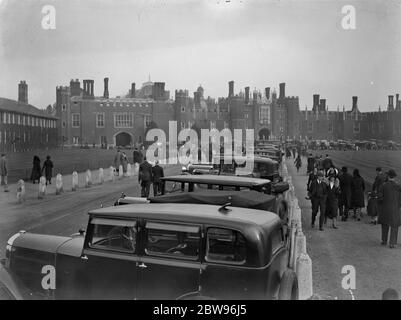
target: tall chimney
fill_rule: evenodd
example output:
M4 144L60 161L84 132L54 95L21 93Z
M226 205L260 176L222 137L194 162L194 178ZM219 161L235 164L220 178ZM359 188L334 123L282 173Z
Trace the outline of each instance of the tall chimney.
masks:
M352 110L357 109L357 102L358 98L357 96L353 96L352 99Z
M135 98L136 94L135 82L134 84L133 82L131 85L131 95L130 93L131 98Z
M326 99L320 99L320 106L319 110L323 112L326 111Z
M315 112L317 109L318 111L319 103L319 99L320 95L318 94L314 94L313 97L313 109L311 109Z
M109 97L108 84L109 78L105 77L107 78L104 78L104 92L103 97L106 99L110 98Z
M265 90L266 99L269 100L270 98L270 87L266 87Z
M23 80L22 82L21 80L18 86L18 102L19 102L23 103L28 104L28 85L25 83L27 82Z
M70 84L70 93L71 97L78 96L80 96L81 93L80 82L78 79L71 79Z
M279 96L280 99L284 99L285 97L285 83L280 83L279 86L280 89Z
M394 106L393 101L394 97L393 95L389 95L388 98L388 111L392 111L394 110Z
M93 98L94 96L94 80L83 80L83 98Z
M234 95L234 81L231 81L227 84L229 84L229 93L228 97L233 97Z
M399 109L400 108L400 104L399 95L397 92L396 97L396 109Z
M250 87L248 86L249 87L245 87L245 104L248 104L249 102L250 94L249 96L250 92Z

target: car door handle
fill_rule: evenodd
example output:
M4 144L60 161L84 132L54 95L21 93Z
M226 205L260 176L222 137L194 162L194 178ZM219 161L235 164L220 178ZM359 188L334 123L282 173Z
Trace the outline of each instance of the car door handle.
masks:
M148 266L143 263L142 263L137 266L140 268L148 268L146 267Z

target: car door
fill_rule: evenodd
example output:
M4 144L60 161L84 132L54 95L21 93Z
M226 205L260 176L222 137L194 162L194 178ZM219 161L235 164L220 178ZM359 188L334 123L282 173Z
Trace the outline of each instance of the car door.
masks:
M137 273L139 261L137 245L138 241L137 220L123 220L100 218L92 218L88 227L88 233L82 257L81 258L84 272L78 280L78 284L81 288L85 296L90 299L136 299L137 295Z
M201 244L201 226L194 224L184 224L166 221L146 220L141 232L142 244L142 249L141 262L138 267L138 295L139 299L176 299L191 293L197 292L199 288Z

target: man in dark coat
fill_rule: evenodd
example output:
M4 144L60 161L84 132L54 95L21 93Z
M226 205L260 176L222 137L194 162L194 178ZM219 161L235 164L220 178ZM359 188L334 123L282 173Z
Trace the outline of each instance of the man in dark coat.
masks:
M53 174L52 173L53 167L53 163L50 159L50 158L49 154L46 158L46 159L43 164L42 173L42 175L44 170L45 174L46 180L46 186L48 183L51 184L51 179Z
M381 204L381 209L379 213L378 223L382 225L382 245L387 245L389 229L391 229L390 234L390 248L395 248L397 243L398 231L399 226L401 225L400 210L401 203L400 202L401 191L401 187L395 180L396 175L395 171L391 169L388 173L388 181L383 184L379 191L379 197L378 199Z
M133 162L134 164L138 164L139 165L142 161L142 155L140 151L139 151L137 147L136 146L133 152Z
M310 190L311 197L312 203L312 228L314 228L315 220L318 212L320 209L319 224L319 230L323 232L323 225L325 212L326 208L327 194L327 184L323 181L324 175L323 171L319 171L317 175L317 179L312 182Z
M333 165L333 163L331 159L327 153L326 156L326 157L322 162L323 169L325 170L325 171L326 176L328 171Z
M138 181L140 183L141 187L141 197L149 198L150 188L153 179L152 170L152 165L148 162L147 161L146 157L144 157L144 162L140 164L139 168Z
M378 191L379 191L384 183L387 179L387 175L386 174L382 172L382 168L377 166L376 171L376 175L375 180L372 186L371 196L368 205L368 214L371 218L371 223L376 225L379 212L381 210L380 205L380 204L377 200Z
M342 221L346 221L347 220L349 211L351 207L351 203L352 191L351 187L352 181L352 175L348 173L348 171L347 167L342 167L342 173L343 174L339 175L340 187L341 192L339 204L339 211L341 218L342 216Z
M156 161L155 165L152 169L153 181L153 186L154 196L156 196L162 193L162 186L163 180L162 182L161 178L164 177L164 172L163 168L159 165L159 161Z
M308 158L307 161L307 174L310 174L313 170L315 166L315 161L317 160L313 157L312 153L310 153Z

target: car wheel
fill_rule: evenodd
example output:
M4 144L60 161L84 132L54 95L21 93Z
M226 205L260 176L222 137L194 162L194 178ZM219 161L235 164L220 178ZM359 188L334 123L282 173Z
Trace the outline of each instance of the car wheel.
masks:
M286 270L283 275L280 284L278 300L298 300L299 295L298 284L298 280L295 272L290 270Z

